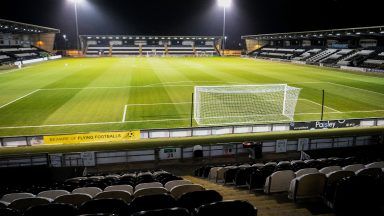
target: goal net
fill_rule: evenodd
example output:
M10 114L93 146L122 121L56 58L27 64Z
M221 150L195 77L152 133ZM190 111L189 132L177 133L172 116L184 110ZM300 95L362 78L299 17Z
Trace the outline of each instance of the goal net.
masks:
M196 86L194 93L194 118L198 125L219 125L238 124L289 121L293 120L296 106L301 89L289 86L286 84L277 84L275 85L245 85L223 86Z

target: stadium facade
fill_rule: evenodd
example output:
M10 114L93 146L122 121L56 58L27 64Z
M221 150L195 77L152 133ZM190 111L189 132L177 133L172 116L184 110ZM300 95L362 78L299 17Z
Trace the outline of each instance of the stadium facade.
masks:
M129 35L80 35L82 51L87 56L155 56L215 56L220 55L221 44L221 37L217 36L151 36Z

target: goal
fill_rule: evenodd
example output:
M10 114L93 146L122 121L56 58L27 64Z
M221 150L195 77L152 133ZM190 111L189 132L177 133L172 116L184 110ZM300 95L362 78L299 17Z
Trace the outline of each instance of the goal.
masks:
M275 122L284 121L293 121L295 110L301 89L283 84L272 84L270 85L242 85L220 86L195 86L194 95L194 118L198 125L220 125Z

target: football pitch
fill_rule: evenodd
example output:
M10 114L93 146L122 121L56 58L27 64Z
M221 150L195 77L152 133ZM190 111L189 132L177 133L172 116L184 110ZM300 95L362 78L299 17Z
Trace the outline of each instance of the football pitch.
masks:
M345 72L334 69L250 59L210 57L204 58L183 57L177 58L165 58L128 57L124 58L68 58L29 66L21 69L0 70L0 136L74 133L96 131L110 131L157 128L189 127L190 123L192 94L195 86L273 84L285 84L302 89L295 112L295 121L319 120L321 112L322 90L325 90L325 109L324 119L346 119L384 116L384 76Z

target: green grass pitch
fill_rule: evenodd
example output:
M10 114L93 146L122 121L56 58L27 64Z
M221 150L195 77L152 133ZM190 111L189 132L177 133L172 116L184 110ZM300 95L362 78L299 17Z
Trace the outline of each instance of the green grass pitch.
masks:
M295 121L316 120L320 119L322 90L326 91L325 110L325 119L340 119L374 117L384 117L384 76L352 73L333 69L249 59L212 57L206 58L162 58L129 57L125 58L91 58L63 59L29 66L22 69L6 70L0 71L0 136L76 133L80 132L182 127L190 127L191 96L196 85L283 84L303 88L296 109Z

